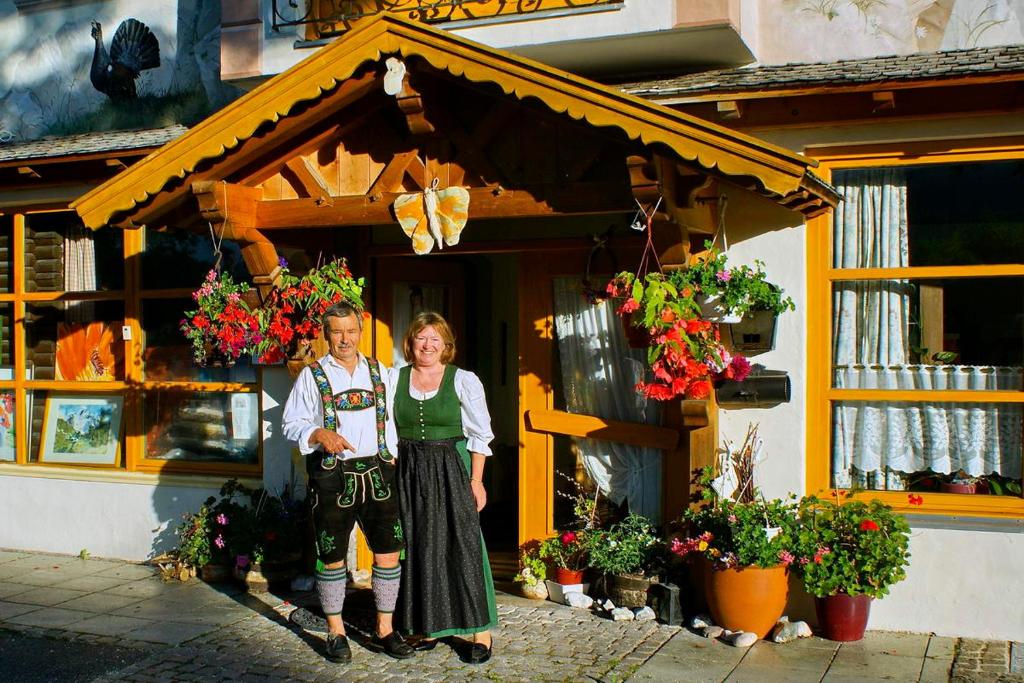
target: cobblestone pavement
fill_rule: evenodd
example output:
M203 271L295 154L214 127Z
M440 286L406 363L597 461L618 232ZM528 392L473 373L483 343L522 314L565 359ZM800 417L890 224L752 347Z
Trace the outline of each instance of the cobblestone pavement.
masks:
M303 605L315 608L314 595L248 595L235 585L211 586L198 581L163 583L152 568L134 564L0 551L0 681L16 683L23 681L382 681L659 681L864 683L874 681L1024 683L1024 653L1019 644L870 631L861 642L840 644L814 637L783 645L762 641L746 651L703 638L686 630L652 623L613 622L584 611L500 594L494 658L484 665L465 665L448 644L401 662L363 648L373 620L372 595L366 590L351 592L345 606L354 659L350 665L335 665L323 659L322 619L312 618Z

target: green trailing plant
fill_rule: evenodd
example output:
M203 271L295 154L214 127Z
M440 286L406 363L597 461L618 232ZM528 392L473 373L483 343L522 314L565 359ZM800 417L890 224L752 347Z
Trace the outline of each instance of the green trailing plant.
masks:
M631 512L625 519L613 525L608 530L599 530L587 535L587 544L591 566L608 574L618 575L625 574L648 574L655 573L659 565L663 546L649 520L644 516Z
M717 304L723 310L739 315L754 311L770 311L777 314L796 309L791 297L783 297L783 289L767 280L764 262L755 259L753 267L746 265L727 267L727 255L713 248L711 241L705 241L706 256L696 259L687 267L676 271L679 283L692 288L705 297L718 297Z
M517 582L532 586L543 583L547 576L547 564L540 554L541 541L533 540L520 545L519 570L514 579Z
M894 512L890 506L878 501L841 500L842 493L836 490L833 501L810 496L800 502L797 560L806 590L817 598L835 595L866 595L876 598L884 597L892 585L906 578L905 570L909 562L909 526L903 516ZM911 504L920 504L910 495Z
M548 561L555 567L575 571L583 570L588 566L589 554L589 547L588 538L591 533L583 530L575 531L564 531L553 537L542 541L540 547L540 557Z

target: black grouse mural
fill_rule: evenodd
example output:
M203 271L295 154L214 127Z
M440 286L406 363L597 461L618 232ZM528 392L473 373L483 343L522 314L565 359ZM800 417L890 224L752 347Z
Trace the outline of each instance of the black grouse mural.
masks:
M136 99L135 81L142 71L158 67L160 63L159 44L151 30L144 24L133 18L128 18L121 23L116 30L108 53L103 44L101 25L97 22L92 22L91 34L95 41L95 47L90 76L93 86L99 91L104 93L115 102Z

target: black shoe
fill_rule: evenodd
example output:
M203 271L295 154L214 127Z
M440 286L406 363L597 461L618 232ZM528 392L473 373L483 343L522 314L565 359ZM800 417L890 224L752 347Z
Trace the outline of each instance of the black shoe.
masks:
M473 664L481 664L486 662L491 658L493 645L486 646L480 643L473 643L471 646L468 657L467 662Z
M351 650L346 636L344 635L329 633L326 641L325 658L331 662L340 663L349 663L351 660Z
M422 638L415 642L412 646L415 651L430 651L436 648L439 639L433 638Z
M374 636L367 646L375 652L382 652L396 659L406 659L415 655L414 648L407 643L397 631L393 631L384 637Z

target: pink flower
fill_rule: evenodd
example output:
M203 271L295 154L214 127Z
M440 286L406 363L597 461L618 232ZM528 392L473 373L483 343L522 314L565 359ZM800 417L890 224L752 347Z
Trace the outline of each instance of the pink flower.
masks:
M214 544L219 548L223 549L226 544L222 535L218 535L214 540Z
M577 536L575 532L570 531L566 531L561 535L560 540L563 545L568 545L575 542L577 540Z
M729 523L736 523L737 519L736 515L734 514L730 514L727 519Z
M799 561L800 565L802 566L806 566L810 561L810 559L806 557L801 557Z
M732 275L731 271L720 271L715 275L719 282L727 282L731 280Z
M621 315L631 313L639 309L639 303L634 299L628 299L618 308L617 313Z
M794 562L795 556L788 551L784 550L779 552L778 556L780 561L785 565L788 566Z
M215 518L217 523L223 526L228 524L228 518L225 514L221 513Z

